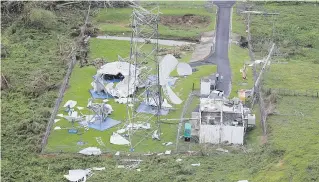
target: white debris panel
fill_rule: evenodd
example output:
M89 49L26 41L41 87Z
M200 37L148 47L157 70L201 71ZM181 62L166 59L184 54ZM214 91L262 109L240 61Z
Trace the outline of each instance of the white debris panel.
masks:
M192 70L191 66L187 63L179 63L177 66L177 72L179 76L185 76L192 75Z
M78 152L81 154L86 155L100 155L102 153L100 149L96 147L89 147L84 149Z
M129 145L130 143L129 141L117 133L113 133L113 134L110 138L110 143L118 145Z
M76 102L78 101L68 100L63 107L68 107L69 106L71 108L76 107L74 106L78 103Z
M68 180L72 182L82 181L86 181L88 177L89 177L93 174L92 173L90 169L83 170L81 169L77 169L75 170L69 170L69 174L68 175L64 175L64 177Z
M159 79L160 85L166 85L168 83L168 79L170 74L176 67L178 63L178 61L173 55L169 54L168 54L163 57L164 58L160 61L159 66Z

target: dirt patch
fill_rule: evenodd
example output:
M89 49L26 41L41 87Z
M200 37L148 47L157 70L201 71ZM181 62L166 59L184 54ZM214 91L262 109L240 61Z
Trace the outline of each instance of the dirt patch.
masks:
M162 24L166 26L173 27L179 26L192 28L196 27L195 28L206 26L208 26L210 22L210 20L208 16L200 16L192 14L186 14L182 16L162 16L160 22Z

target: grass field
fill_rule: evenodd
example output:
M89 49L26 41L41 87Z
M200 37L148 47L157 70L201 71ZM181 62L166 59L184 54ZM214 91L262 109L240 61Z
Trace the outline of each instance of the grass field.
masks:
M200 7L196 6L196 7L189 6L186 8L182 8L177 11L173 8L168 6L160 6L161 17L161 21L165 21L166 17L174 17L188 15L196 15L201 17L207 23L200 23L192 22L192 24L187 25L186 23L182 23L177 20L175 24L171 23L165 25L162 23L159 24L159 36L162 38L178 39L193 40L197 40L202 32L210 31L215 27L214 13L206 11L203 5L197 3ZM132 8L123 8L119 9L109 9L101 10L93 19L94 24L96 24L102 33L110 35L130 36L131 32L130 23L130 17L132 12ZM185 2L174 2L175 6L178 6L175 4L182 4Z

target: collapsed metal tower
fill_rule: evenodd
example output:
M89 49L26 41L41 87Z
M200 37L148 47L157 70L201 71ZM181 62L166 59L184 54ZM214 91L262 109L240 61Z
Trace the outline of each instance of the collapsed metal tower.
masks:
M131 37L130 64L135 66L135 70L131 72L131 66L129 72L135 75L129 75L129 79L134 80L134 84L128 84L128 90L133 86L137 88L146 88L141 91L138 89L132 94L131 99L128 99L127 104L127 121L132 127L133 124L141 121L146 122L155 121L156 126L152 131L144 135L142 139L137 140L133 137L136 131L131 128L128 131L130 146L130 150L133 151L135 147L148 137L149 137L151 133L157 132L160 139L160 114L162 107L162 99L161 86L159 82L159 70L158 49L159 51L158 42L158 36L159 8L158 6L152 9L147 10L137 5L133 5L133 11L131 17L131 24L132 32ZM145 116L145 114L137 113L136 110L141 101L154 103L157 110L156 114L149 116ZM154 80L150 81L149 75L155 75L156 79L154 84ZM144 45L151 43L151 49Z

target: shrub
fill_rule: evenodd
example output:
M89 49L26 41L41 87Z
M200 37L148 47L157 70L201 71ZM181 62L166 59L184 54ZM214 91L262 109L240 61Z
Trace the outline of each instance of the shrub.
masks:
M54 27L56 23L56 17L54 13L50 11L47 10L34 8L34 9L31 10L29 16L29 20L31 25L36 27L39 28L49 29Z

